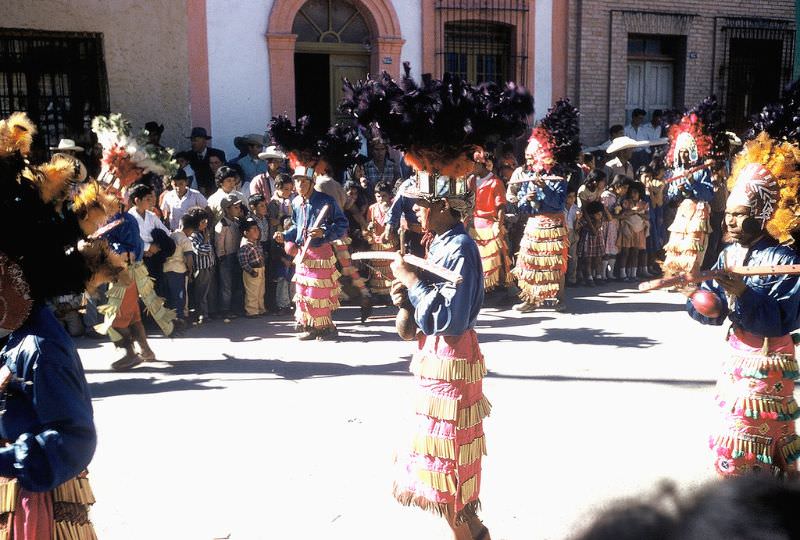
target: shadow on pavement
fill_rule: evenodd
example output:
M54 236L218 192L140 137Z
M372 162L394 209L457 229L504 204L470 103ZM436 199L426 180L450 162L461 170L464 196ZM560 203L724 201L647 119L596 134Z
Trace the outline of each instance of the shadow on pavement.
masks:
M211 379L175 380L165 381L151 377L146 379L138 378L131 378L89 383L90 393L93 399L125 395L139 395L178 391L223 389L225 387L208 385Z
M491 371L487 374L487 378L546 381L553 382L589 382L594 383L599 382L657 384L693 387L702 387L715 385L717 381L711 380L666 379L662 378L654 378L650 379L642 378L591 377L582 377L555 375L511 375L496 373Z
M566 304L568 313L580 314L611 313L617 312L622 313L640 313L677 312L686 310L684 304L677 304L653 302L609 303L602 298L573 298L568 300Z
M153 373L163 376L253 374L271 374L286 380L299 380L317 377L332 377L356 375L409 375L409 358L390 363L377 365L351 365L333 362L295 361L286 361L274 359L254 359L238 358L224 353L224 359L208 360L188 360L184 361L145 363L125 374ZM171 381L160 383L153 379L123 379L99 383L92 383L93 396L116 395L110 390L104 394L95 392L95 386L120 389L122 393L136 393L125 390L138 387L143 391L137 393L151 393L162 391L204 389L212 389L216 387L202 386L205 382L225 379L214 378L206 379ZM110 373L106 370L87 370L86 373Z
M592 345L611 346L621 348L646 348L653 347L661 342L644 336L634 336L609 332L603 329L581 328L543 328L543 335L535 336L522 336L514 334L502 334L478 332L480 343L511 341L530 341L547 342L556 341L578 345Z

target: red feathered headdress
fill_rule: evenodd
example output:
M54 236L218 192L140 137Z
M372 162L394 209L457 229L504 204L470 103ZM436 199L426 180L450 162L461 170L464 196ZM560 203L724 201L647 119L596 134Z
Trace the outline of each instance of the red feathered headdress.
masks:
M555 149L555 141L552 135L547 129L540 127L535 127L532 132L527 146L525 150L526 161L531 156L534 162L533 169L536 172L549 172L556 163L554 151Z
M668 136L670 140L670 147L667 156L668 163L672 163L674 167L678 166L678 155L681 150L689 150L690 161L695 162L705 157L711 151L713 144L712 138L706 132L704 127L696 113L690 113L684 115L678 123L672 125L668 131Z

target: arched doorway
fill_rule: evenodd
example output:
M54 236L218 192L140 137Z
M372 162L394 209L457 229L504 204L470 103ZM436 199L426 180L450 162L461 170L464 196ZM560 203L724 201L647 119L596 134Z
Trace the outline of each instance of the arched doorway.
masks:
M367 72L378 73L383 69L398 77L400 70L400 55L403 43L399 21L391 0L275 0L270 15L267 35L270 69L270 94L272 115L286 114L293 118L297 116L296 100L299 96L296 90L296 80L306 84L303 75L318 71L310 68L315 60L309 56L299 58L301 66L296 66L295 55L327 55L328 65L327 85L318 82L316 99L326 103L327 121L333 120L335 92L341 92L340 77L345 76L354 78L361 77ZM324 58L316 58L316 66L322 70ZM323 85L325 90L324 97L320 93ZM334 74L339 75L333 86ZM297 76L302 67L304 74ZM363 69L365 59L367 70Z
M369 28L364 17L354 5L344 0L308 0L299 10L293 22L292 31L297 37L294 56L295 76L295 103L297 116L310 115L313 123L320 130L340 119L336 109L342 98L342 77L354 80L365 78L369 70L370 54L372 38Z

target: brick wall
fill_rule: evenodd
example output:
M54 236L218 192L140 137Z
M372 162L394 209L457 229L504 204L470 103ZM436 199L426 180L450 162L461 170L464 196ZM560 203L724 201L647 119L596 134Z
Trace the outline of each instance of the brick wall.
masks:
M725 23L721 17L740 17L785 20L794 25L795 0L669 0L658 3L647 3L635 0L562 0L569 2L567 73L567 93L580 109L582 114L582 141L589 146L606 140L608 125L624 123L627 85L627 42L629 33L673 35L686 36L686 50L685 75L675 96L676 101L682 98L683 103L675 103L676 107L690 106L712 93L719 94L724 82L721 78L722 51L724 46L724 38L720 27Z

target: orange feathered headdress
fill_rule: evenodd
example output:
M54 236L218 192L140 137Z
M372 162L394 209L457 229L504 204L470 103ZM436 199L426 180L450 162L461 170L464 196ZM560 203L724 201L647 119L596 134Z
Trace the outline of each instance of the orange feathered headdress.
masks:
M752 208L755 218L760 220L763 228L772 236L782 242L788 241L791 237L792 233L800 228L800 147L787 141L780 142L770 138L766 132L762 132L754 139L748 142L736 157L728 182L732 199Z

